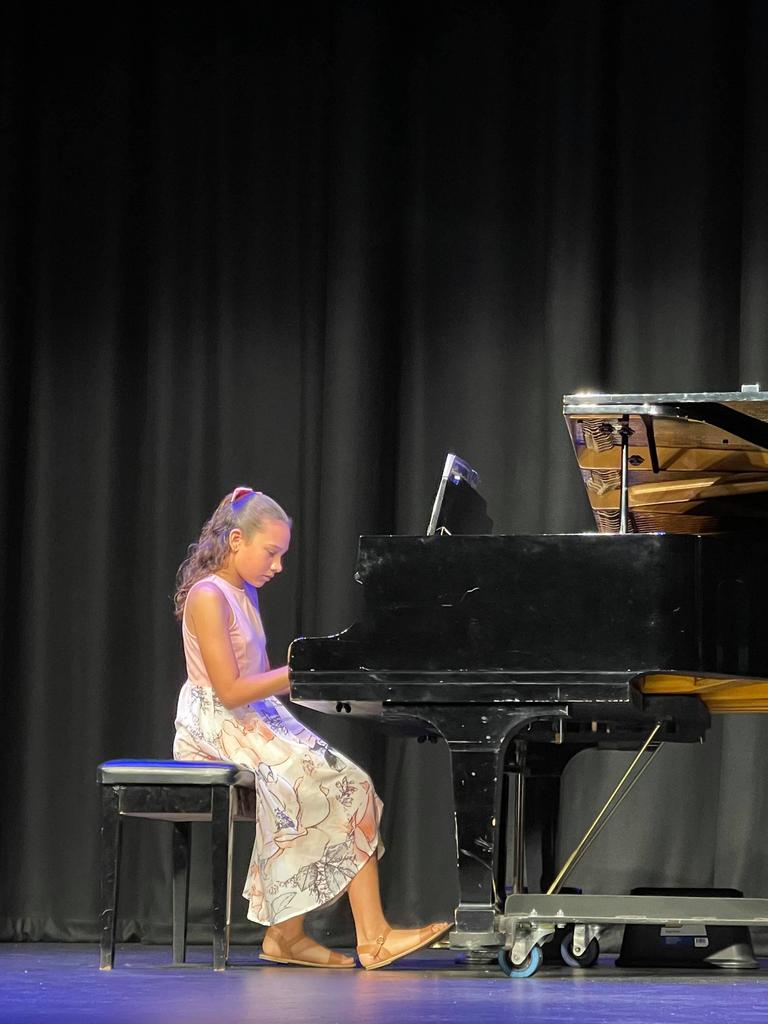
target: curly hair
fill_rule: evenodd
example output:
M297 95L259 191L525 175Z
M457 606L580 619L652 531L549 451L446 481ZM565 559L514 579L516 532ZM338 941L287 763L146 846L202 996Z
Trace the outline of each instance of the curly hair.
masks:
M244 487L238 487L224 497L203 527L198 541L189 546L186 557L180 566L176 575L176 587L173 600L176 619L181 619L189 590L199 580L215 572L223 566L229 554L229 537L232 530L239 527L247 539L260 530L267 520L282 521L291 526L293 522L280 505L267 495Z

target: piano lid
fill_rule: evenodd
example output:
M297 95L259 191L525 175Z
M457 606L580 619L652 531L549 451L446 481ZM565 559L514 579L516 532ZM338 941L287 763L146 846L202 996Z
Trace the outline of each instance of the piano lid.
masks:
M576 394L564 396L563 411L599 533L619 532L621 495L621 428L628 425L628 527L631 532L710 533L723 531L764 532L768 524L768 393L748 384L740 392L624 395Z

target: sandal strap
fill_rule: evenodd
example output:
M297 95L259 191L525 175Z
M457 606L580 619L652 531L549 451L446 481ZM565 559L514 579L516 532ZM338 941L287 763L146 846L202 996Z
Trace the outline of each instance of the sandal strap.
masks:
M328 964L339 963L344 963L346 960L346 956L333 950L329 950L329 957L326 963Z
M384 945L386 939L386 935L381 935L372 943L362 944L357 947L358 954L363 955L371 955L376 959L382 951L389 956L389 952Z
M362 944L357 947L358 956L363 967L367 969L371 969L381 966L386 966L390 963L433 943L450 928L450 924L441 922L428 925L416 930L411 943L407 948L397 952L393 952L384 945L389 935L391 930L387 930L387 934L379 936L375 942Z
M270 936L270 940L275 943L279 956L286 958L292 957L293 944L287 942L279 932Z
M278 955L284 959L297 960L302 959L302 951L314 946L315 944L309 936L303 934L291 942L287 940L279 932L269 937L276 943ZM332 950L327 950L328 958L324 961L318 960L319 963L343 962L345 958L341 955Z

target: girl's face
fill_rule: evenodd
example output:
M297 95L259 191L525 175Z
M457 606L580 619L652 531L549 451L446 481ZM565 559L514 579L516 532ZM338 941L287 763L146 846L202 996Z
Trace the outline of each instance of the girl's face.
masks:
M234 530L230 536L232 555L231 566L243 580L255 587L260 588L282 570L282 560L290 545L291 533L289 525L281 520L267 520L261 530L246 539L239 530Z

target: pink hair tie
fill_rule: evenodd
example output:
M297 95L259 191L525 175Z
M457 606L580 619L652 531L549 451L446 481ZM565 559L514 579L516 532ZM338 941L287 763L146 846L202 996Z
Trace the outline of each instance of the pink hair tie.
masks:
M241 498L248 494L253 494L254 492L252 488L244 486L239 486L232 492L231 501L232 504L236 503Z

